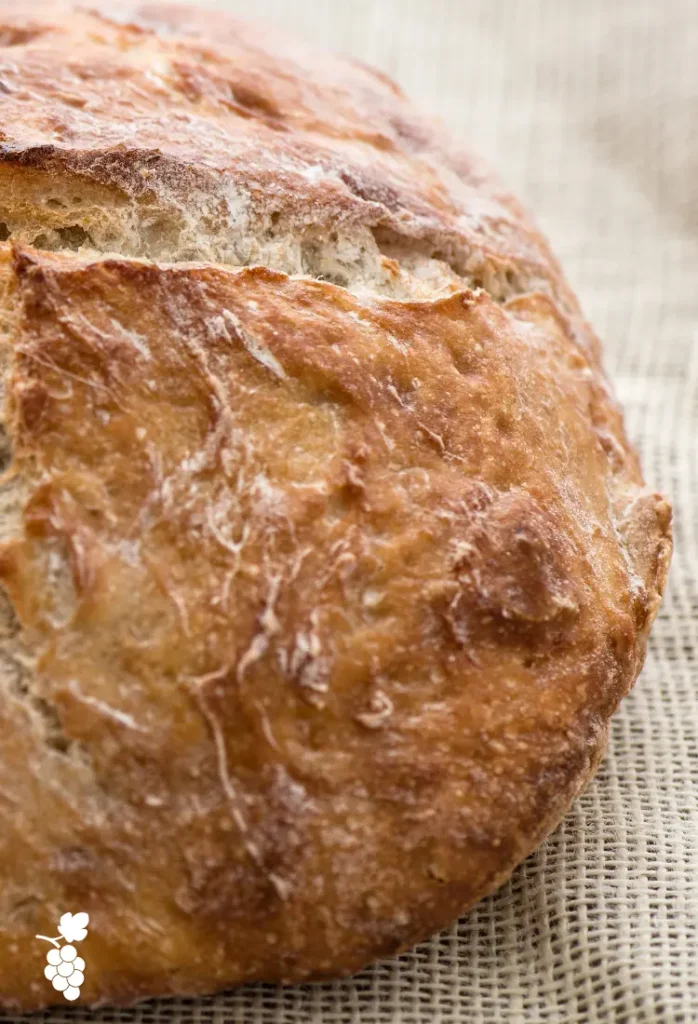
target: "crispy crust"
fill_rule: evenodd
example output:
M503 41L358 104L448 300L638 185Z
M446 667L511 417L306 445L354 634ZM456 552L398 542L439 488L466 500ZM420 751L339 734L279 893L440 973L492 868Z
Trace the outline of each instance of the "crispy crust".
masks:
M91 913L83 1002L125 1002L153 995L206 993L250 979L293 981L347 974L440 928L499 884L556 823L592 774L603 752L610 716L637 676L665 580L670 550L670 509L644 486L598 361L598 346L543 241L477 163L457 152L411 110L393 84L359 65L320 58L199 10L151 5L123 27L102 15L38 5L12 22L1 3L0 44L12 46L12 60L0 65L3 101L0 216L12 238L0 248L0 344L6 369L6 424L13 456L2 486L0 578L6 590L0 688L0 1006L29 1011L52 1001L36 941L66 908Z

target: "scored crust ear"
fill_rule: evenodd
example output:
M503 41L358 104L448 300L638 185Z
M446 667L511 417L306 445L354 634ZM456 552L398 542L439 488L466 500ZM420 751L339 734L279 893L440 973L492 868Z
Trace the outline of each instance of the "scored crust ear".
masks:
M635 492L638 473L618 434L613 462L595 432L618 429L587 360L539 302L511 311L484 292L464 290L426 302L364 301L342 288L261 268L159 265L17 249L10 291L17 303L9 407L17 471L27 488L20 527L3 547L0 574L20 617L36 665L14 697L3 727L3 760L19 798L2 838L23 853L21 869L44 881L52 903L90 911L91 960L84 991L89 1000L203 991L254 977L294 980L346 972L432 932L499 883L556 822L598 762L609 716L632 683L647 623L635 611L654 597L652 574L630 594L627 557L610 520L609 490ZM174 940L163 949L131 925L145 909ZM318 928L314 885L341 877ZM38 964L8 952L14 992ZM74 802L59 816L49 813L56 778ZM128 894L113 850L128 851ZM45 717L27 728L34 701ZM30 884L12 868L13 886ZM644 524L656 546L656 525Z

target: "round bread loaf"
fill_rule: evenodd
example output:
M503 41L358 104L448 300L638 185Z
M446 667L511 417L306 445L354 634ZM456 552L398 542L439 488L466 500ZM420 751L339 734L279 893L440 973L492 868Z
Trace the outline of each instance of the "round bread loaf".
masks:
M213 991L253 979L289 982L346 975L445 926L502 881L558 822L600 762L610 717L638 674L669 564L670 509L646 488L600 364L599 346L542 237L481 164L413 110L394 83L354 60L321 56L220 15L180 6L48 3L0 1L0 332L5 420L0 498L0 1007L29 1011L64 999L44 971L49 939L64 912L90 914L79 999L87 1005Z

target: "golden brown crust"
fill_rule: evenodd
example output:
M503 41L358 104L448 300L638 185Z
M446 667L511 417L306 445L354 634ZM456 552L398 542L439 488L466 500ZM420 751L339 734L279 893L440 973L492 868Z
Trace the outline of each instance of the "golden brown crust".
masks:
M668 566L670 519L667 503L646 491L598 362L598 347L547 250L513 202L413 114L395 88L371 71L288 48L281 56L254 30L215 20L215 48L206 15L180 8L150 7L125 28L104 17L41 6L11 22L1 4L0 40L20 38L0 75L11 91L1 133L0 204L14 247L0 246L0 345L7 366L6 422L14 456L3 483L0 577L8 596L0 670L0 1006L34 1010L56 997L42 974L44 951L35 941L67 908L91 913L83 1002L124 1002L156 994L208 992L252 978L289 981L348 973L443 926L499 883L559 820L603 754L610 716L637 676ZM345 269L338 285L293 274L292 239ZM212 214L234 193L247 211L224 246ZM163 235L176 219L182 230L165 264L131 258L163 255ZM262 266L235 266L266 229ZM85 187L83 220L76 217L75 183ZM375 240L353 263L345 247ZM123 255L104 256L109 231Z

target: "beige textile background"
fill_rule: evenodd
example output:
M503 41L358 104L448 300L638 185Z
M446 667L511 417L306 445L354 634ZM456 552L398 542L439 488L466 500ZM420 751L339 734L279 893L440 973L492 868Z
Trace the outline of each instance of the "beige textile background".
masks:
M667 599L656 624L644 674L615 720L609 753L597 778L560 827L500 891L447 932L398 959L385 962L344 983L281 990L259 985L205 1001L149 1003L130 1011L57 1010L42 1017L52 1021L101 1020L132 1024L308 1024L446 1024L698 1022L698 69L698 0L255 0L219 0L218 6L286 26L325 46L353 53L388 70L424 106L440 114L458 135L485 154L537 215L606 344L606 359L651 483L673 497L676 513L676 552Z

